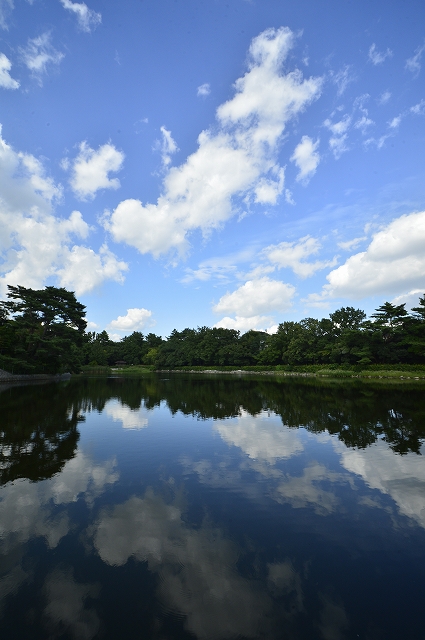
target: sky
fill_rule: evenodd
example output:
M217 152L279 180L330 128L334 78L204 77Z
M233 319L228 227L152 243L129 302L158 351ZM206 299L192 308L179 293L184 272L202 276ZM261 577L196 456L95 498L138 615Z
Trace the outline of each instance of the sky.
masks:
M371 312L385 301L414 307L425 290L425 10L424 0L296 0L87 0L0 0L0 297L5 298L8 284L36 288L52 285L72 290L87 308L88 330L99 332L106 329L114 341L137 330L167 336L175 329L203 326L275 331L281 321L324 316L345 305Z

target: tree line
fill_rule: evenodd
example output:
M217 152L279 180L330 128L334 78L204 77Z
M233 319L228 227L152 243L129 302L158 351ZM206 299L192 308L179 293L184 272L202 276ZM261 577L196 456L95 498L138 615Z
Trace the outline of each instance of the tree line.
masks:
M111 340L107 332L86 332L85 306L78 302L73 292L50 286L42 290L34 290L19 286L8 286L7 301L0 302L0 368L16 373L58 373L66 371L79 372L84 365L99 366L113 366L117 364L148 365L161 369L177 369L183 367L220 367L325 365L344 366L364 366L376 364L425 364L425 295L419 298L419 304L408 313L404 304L397 305L387 302L377 308L369 319L361 309L342 307L323 319L307 318L300 321L287 321L280 323L276 334L252 330L243 334L233 329L199 327L195 329L173 330L167 339L137 331L117 342Z

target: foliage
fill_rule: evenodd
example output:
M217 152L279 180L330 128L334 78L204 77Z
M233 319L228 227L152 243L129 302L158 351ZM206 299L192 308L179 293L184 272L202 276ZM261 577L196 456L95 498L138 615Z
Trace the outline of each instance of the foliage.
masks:
M84 306L76 300L75 294L64 289L49 286L42 290L35 290L19 286L8 286L7 300L0 303L0 365L5 369L18 373L59 373L67 371L77 371L81 364L81 347L86 326Z

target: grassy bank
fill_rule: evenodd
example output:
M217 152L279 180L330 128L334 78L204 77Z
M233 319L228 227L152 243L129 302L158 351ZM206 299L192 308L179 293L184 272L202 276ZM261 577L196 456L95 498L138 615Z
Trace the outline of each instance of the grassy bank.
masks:
M205 373L233 373L237 372L285 375L301 375L336 378L348 378L359 377L364 378L425 379L425 365L404 365L396 364L391 365L348 366L328 365L307 365L293 366L289 365L265 366L210 366L184 366L173 369L164 369L159 371L176 372ZM122 367L92 366L83 366L80 375L110 375L127 377L137 376L157 371L153 365L135 365Z

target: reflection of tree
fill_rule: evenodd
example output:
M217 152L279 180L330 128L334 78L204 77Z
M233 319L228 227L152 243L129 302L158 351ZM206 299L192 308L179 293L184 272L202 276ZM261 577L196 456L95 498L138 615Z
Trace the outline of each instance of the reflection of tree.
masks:
M0 396L2 421L0 431L0 482L4 483L22 477L35 481L47 478L60 471L66 461L74 457L79 436L77 428L81 413L94 410L101 412L110 399L115 398L133 410L139 409L142 403L148 410L158 406L165 401L172 413L180 412L202 419L223 419L240 415L242 409L254 416L263 411L271 410L280 416L284 424L295 428L302 426L314 433L326 431L335 435L349 447L365 448L381 437L396 453L419 452L425 437L425 402L422 390L411 385L368 385L358 382L333 383L316 379L249 377L185 374L163 376L153 374L137 378L89 378L72 380L69 385L59 384L14 387L4 391Z
M337 383L315 379L250 377L185 374L168 374L166 378L155 375L148 376L138 379L98 381L86 382L86 391L96 391L91 397L92 406L100 409L110 397L117 397L131 408L138 409L143 399L146 409L153 408L165 400L172 413L180 412L203 419L211 418L222 419L239 415L242 408L252 415L269 409L281 416L283 423L291 427L303 426L310 431L318 433L325 431L335 435L349 447L367 447L379 438L385 439L394 451L401 454L411 451L419 453L420 447L425 437L425 402L421 389L408 384L398 385L375 385L352 381Z
M76 425L82 420L77 411L69 408L69 395L65 386L60 384L46 384L15 387L4 391L0 396L1 412L0 443L0 483L4 484L19 478L27 478L34 481L50 478L61 470L66 462L75 456L79 433Z

